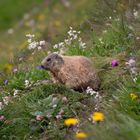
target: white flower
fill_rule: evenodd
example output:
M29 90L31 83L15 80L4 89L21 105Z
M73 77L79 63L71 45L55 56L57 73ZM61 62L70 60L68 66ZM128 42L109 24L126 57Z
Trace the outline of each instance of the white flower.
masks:
M139 17L138 16L138 11L134 10L134 14L133 12L135 18Z
M80 42L81 49L82 47L83 49L86 48L86 43Z
M131 73L136 75L137 74L137 70L136 67L134 67L130 69Z
M15 89L14 92L13 96L14 95L15 98L17 96L19 91Z
M31 49L35 49L38 45L38 42L35 41L30 43L28 48L31 50Z
M44 46L45 45L45 41L44 40L39 42L40 46Z
M25 80L25 85L24 83L25 87L28 87L30 83L29 80Z
M26 37L30 38L34 38L36 36L33 34L27 34Z
M94 91L92 88L88 87L87 86L86 92L87 94L94 95L98 94L98 92Z
M77 39L78 37L78 35L76 33L74 36L74 39Z
M38 50L41 50L43 48L40 46L38 46Z
M60 45L56 44L52 47L55 49L59 48L59 46Z
M32 41L32 39L30 38L26 41L29 43L33 42Z
M64 42L60 42L59 44L59 48L64 47Z
M25 20L29 19L30 15L28 13L23 15L25 16L23 17Z
M126 61L126 65L128 65L130 67L135 67L136 65L136 61L134 59L130 59L127 63Z
M55 104L54 103L53 108L56 108L57 106L57 104Z
M63 41L67 44L65 45L70 45L71 44L71 40L67 39L66 39Z
M72 30L73 29L70 25L70 30Z
M14 29L10 28L9 30L8 28L8 34L13 34L14 33Z

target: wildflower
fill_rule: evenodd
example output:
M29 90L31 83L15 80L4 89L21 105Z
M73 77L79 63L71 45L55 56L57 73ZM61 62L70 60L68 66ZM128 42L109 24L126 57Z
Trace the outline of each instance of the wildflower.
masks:
M30 38L34 38L36 36L33 34L27 34L26 37Z
M27 12L26 15L25 13L23 18L26 20L30 18L30 16Z
M19 91L15 89L14 90L14 94L13 94L15 98L18 94L19 92Z
M4 106L2 102L0 102L0 110L2 110Z
M34 41L30 43L28 48L31 50L31 49L35 49L38 45L38 42Z
M4 119L6 118L2 115L0 115L0 121L6 120Z
M14 29L10 28L9 30L8 28L8 34L13 34L14 33Z
M44 66L40 65L35 68L39 69L44 69Z
M132 57L128 62L124 63L126 64L128 69L130 70L131 74L135 75L136 77L137 73L136 62Z
M79 120L78 122L78 119L74 118L71 118L67 119L64 121L65 125L70 126L78 124Z
M99 122L104 120L104 118L105 118L103 113L99 112L94 112L92 115L92 120L95 122Z
M77 138L87 138L87 134L84 132L77 132L75 136Z
M56 108L57 106L57 104L55 104L51 107Z
M45 41L44 40L39 42L40 46L44 46L45 45Z
M52 47L55 49L59 48L59 46L60 45L56 44Z
M64 110L62 108L58 114L60 115L64 115Z
M86 48L86 43L80 42L81 49L82 47L83 49Z
M136 65L136 61L135 60L131 58L128 62L124 63L130 67L135 67Z
M137 35L136 40L140 40L140 37L138 36Z
M114 67L115 67L119 65L119 62L116 60L112 60L111 64L113 68Z
M25 80L25 85L24 83L25 87L28 87L30 83L29 80Z
M6 97L2 97L3 101L5 105L9 105L7 104L11 101L11 97L9 96L4 96Z
M99 93L95 91L91 88L89 87L88 87L87 86L86 93L92 95Z
M62 102L67 103L68 101L69 100L65 97L63 97L62 100Z
M4 83L4 85L8 85L8 80L5 80Z
M36 118L37 121L42 121L44 118L45 117L41 115L37 115Z
M16 68L14 68L13 71L14 74L17 73L18 69Z
M35 23L35 21L36 20L32 19L27 23L27 26L32 27L34 27Z
M135 18L139 17L138 16L138 11L134 10L134 14L133 12Z
M40 14L38 17L39 20L42 21L45 19L45 15L44 14Z
M138 95L134 94L136 93L131 93L130 96L132 100L134 100L138 98Z
M13 67L13 65L11 64L5 64L4 67L4 71L7 73L11 72L11 71Z
M57 119L61 119L64 114L64 110L62 108L56 116Z
M43 48L40 46L38 46L37 49L40 50Z
M62 117L62 116L58 114L57 116L56 114L56 119L61 119Z
M64 41L66 45L70 45L71 44L71 40L67 39L64 40Z

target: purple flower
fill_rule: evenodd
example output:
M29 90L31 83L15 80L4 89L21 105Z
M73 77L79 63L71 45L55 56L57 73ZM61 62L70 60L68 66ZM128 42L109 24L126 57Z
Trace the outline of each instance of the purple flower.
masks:
M113 68L114 67L115 67L119 65L119 62L116 60L112 60L111 64Z
M36 67L38 68L36 69L44 69L44 66L40 65Z
M18 69L16 68L14 68L13 71L13 73L17 73Z
M8 85L8 80L5 80L4 83L4 85Z

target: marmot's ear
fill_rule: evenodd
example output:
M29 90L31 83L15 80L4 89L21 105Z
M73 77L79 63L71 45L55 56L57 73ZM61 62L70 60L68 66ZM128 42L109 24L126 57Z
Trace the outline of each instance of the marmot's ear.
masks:
M56 59L60 57L59 56L56 52L55 54L55 57Z
M61 55L57 54L55 54L55 59L59 60L62 59Z

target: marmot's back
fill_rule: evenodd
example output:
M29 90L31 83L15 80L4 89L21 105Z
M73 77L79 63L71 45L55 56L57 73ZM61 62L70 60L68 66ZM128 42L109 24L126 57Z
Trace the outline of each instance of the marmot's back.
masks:
M64 64L60 70L60 75L58 75L62 78L60 78L63 82L61 83L66 83L67 86L74 89L79 90L85 89L89 86L95 90L97 90L99 87L99 79L95 70L92 65L91 61L87 58L82 56L62 56L63 60L64 60Z

